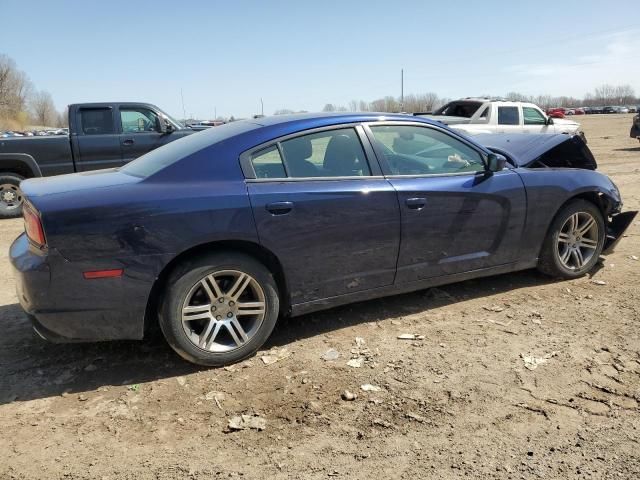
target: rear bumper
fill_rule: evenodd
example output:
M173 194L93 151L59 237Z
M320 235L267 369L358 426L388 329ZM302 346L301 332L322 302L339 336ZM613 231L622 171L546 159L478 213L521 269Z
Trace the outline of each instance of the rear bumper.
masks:
M607 225L607 233L605 238L605 242L603 250L604 254L613 252L617 244L623 236L625 231L637 215L638 211L629 211L627 212L619 213L612 215L610 220Z
M636 139L640 139L640 127L634 124L631 128L630 131L630 137Z
M90 280L83 279L82 271L91 270L86 265L69 262L53 249L43 253L31 245L23 233L11 246L10 257L14 272L17 296L23 309L29 316L37 333L44 338L54 342L95 341L125 339L139 339L143 337L146 302L152 283L141 281L134 272L131 276Z

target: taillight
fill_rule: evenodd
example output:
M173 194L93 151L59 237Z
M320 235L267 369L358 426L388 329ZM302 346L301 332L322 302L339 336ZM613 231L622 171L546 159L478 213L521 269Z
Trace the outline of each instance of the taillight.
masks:
M40 217L39 215L32 207L25 203L23 206L23 214L25 226L25 230L28 237L33 243L42 248L46 245L46 241Z

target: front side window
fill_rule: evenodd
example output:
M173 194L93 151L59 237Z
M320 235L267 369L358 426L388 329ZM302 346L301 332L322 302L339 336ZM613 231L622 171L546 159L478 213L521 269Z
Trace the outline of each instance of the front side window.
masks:
M523 120L525 125L546 125L546 119L542 113L538 109L531 107L523 107Z
M520 125L518 107L498 107L498 123L501 125Z
M254 153L251 158L255 173L257 178L306 178L370 176L371 172L363 149L355 129L347 128L320 132L304 135L280 142L280 150L275 146Z
M144 108L120 108L120 114L123 133L159 132L159 119L157 114L151 110Z
M484 170L484 165L481 154L461 141L441 131L424 127L401 125L389 125L387 126L371 126L371 130L378 145L383 152L392 174L401 175L450 174L454 173L475 172Z
M86 108L80 110L80 117L83 133L87 135L114 134L113 116L111 108Z

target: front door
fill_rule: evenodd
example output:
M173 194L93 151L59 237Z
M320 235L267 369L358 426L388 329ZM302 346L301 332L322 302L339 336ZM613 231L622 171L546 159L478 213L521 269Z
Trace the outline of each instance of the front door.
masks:
M131 107L125 106L121 106L119 110L120 114L121 129L122 133L120 137L120 141L122 150L122 163L125 164L144 154L169 142L171 134L160 132L160 122L163 121L157 113L148 108L135 106Z
M508 169L487 176L482 154L475 147L446 131L435 128L404 125L370 125L370 131L387 177L397 191L401 215L402 234L396 283L405 283L436 276L460 273L509 263L515 261L524 224L526 204L525 191L519 175Z
M393 284L400 241L400 215L395 190L381 175L377 164L370 164L362 143L362 132L353 127L324 130L288 138L249 154L250 164L255 178L247 181L248 188L260 242L278 257L285 272L293 305Z

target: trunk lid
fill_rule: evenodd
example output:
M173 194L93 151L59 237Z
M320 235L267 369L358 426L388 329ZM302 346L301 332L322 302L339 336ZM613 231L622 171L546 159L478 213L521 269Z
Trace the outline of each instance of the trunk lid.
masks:
M62 175L52 177L27 179L20 183L20 187L26 196L30 198L36 198L44 196L87 190L93 190L125 184L140 182L140 178L123 173L115 169L109 169L99 170Z

